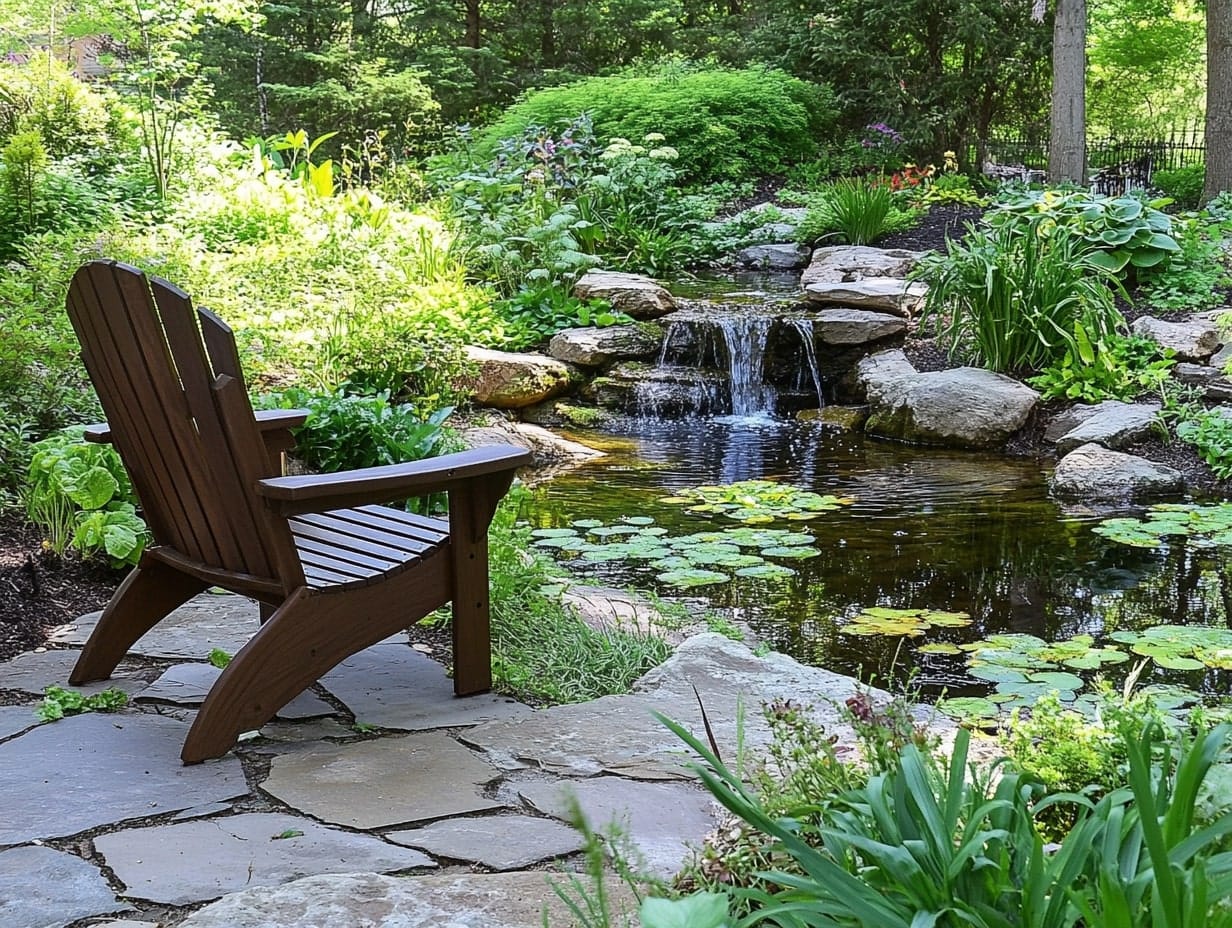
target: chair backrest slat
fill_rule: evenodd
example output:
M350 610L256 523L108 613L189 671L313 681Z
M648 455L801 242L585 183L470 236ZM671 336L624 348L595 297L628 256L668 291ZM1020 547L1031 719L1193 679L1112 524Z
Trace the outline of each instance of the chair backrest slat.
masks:
M113 432L113 442L124 460L145 513L146 520L157 542L183 550L190 546L187 521L181 517L175 488L164 462L162 448L140 439L152 430L144 407L122 400L137 393L128 364L122 358L104 306L104 295L110 295L114 288L112 282L102 281L101 292L92 265L78 271L70 288L66 304L69 316L82 347L82 357Z
M190 297L183 291L166 281L154 279L151 283L155 301L189 409L197 428L201 446L208 468L214 479L222 516L229 530L215 533L222 558L222 566L258 576L273 575L272 564L261 541L261 532L249 506L252 494L246 490L234 465L230 447L218 417L211 386L214 376L206 356Z
M70 287L67 310L83 347L83 357L111 426L113 439L131 475L156 541L208 566L293 583L279 570L294 542L271 536L272 521L254 492L255 480L272 474L238 370L238 358L229 329L224 334L237 370L224 372L238 381L240 397L232 399L229 412L244 421L229 423L217 402L217 385L223 372L211 366L188 294L157 278L148 279L138 269L108 261L94 261L79 270ZM238 433L249 437L237 445L232 436ZM237 449L246 457L237 461Z

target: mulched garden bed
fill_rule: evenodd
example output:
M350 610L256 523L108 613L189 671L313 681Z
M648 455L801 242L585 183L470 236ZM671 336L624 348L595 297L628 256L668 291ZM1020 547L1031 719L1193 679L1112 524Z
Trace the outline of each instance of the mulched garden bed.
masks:
M62 558L43 549L41 533L26 522L19 512L0 512L0 660L6 660L22 652L44 644L48 628L74 621L81 615L102 608L125 574L70 555Z

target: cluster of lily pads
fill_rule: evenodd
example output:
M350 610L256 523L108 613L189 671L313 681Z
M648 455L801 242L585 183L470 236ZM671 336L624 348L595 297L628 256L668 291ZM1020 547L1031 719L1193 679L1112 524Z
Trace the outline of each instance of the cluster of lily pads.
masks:
M1116 644L1096 645L1091 635L1078 635L1066 641L1047 642L1035 636L1022 634L996 634L982 641L957 646L957 650L968 652L967 669L970 676L993 685L995 691L987 696L967 696L941 700L937 708L952 717L988 722L1015 708L1032 706L1041 696L1056 691L1061 701L1082 712L1095 712L1100 699L1094 693L1081 693L1087 681L1070 670L1094 670L1131 660L1132 655L1147 657L1165 669L1196 670L1207 668L1232 669L1232 630L1214 627L1162 625L1139 631L1118 631L1109 636ZM1144 688L1161 710L1170 711L1195 703L1199 697L1192 689L1178 685L1153 685Z
M659 502L673 504L687 504L687 511L702 515L718 515L750 525L768 524L780 519L805 521L817 518L822 513L834 510L854 502L853 498L819 494L790 485L768 480L745 480L726 485L702 486L680 491L675 495L661 498Z
M791 567L770 560L796 561L818 556L820 552L813 545L814 535L782 529L739 527L674 536L648 516L628 516L613 525L590 519L575 520L570 527L536 529L532 533L536 547L555 549L565 555L593 563L626 562L645 564L657 571L656 580L665 585L684 589L730 582L735 577L770 579L792 576L795 572Z
M1208 506L1197 506L1181 503L1160 504L1152 507L1143 519L1128 517L1107 519L1094 528L1095 532L1116 542L1136 547L1159 548L1167 537L1186 537L1194 545L1200 547L1232 546L1232 503L1224 502Z
M841 628L842 633L857 635L877 635L919 637L932 627L963 627L971 624L971 618L968 613L925 609L904 609L884 607L867 607ZM958 646L945 643L923 645L919 650L929 653L955 653L959 650Z

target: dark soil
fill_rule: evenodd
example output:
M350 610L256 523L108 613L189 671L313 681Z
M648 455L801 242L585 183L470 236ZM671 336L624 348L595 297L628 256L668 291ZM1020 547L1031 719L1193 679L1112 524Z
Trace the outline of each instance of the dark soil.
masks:
M40 533L24 521L19 513L0 511L0 660L6 660L21 652L44 644L48 628L74 621L81 615L102 608L123 577L123 573L71 556L61 558L44 549Z
M977 222L983 211L979 207L955 206L934 206L916 227L887 235L874 242L878 248L898 248L920 251L932 249L944 253L949 239L959 239L965 232L965 224Z

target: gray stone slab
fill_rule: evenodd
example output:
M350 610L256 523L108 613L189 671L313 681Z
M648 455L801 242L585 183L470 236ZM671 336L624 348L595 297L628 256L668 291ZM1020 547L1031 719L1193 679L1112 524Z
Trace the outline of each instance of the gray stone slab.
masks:
M499 774L490 764L446 735L434 732L344 744L321 744L272 758L269 776L260 786L288 805L315 818L360 829L371 829L496 809L501 805L481 795L482 788Z
M477 863L494 870L511 870L525 868L541 861L577 852L582 846L582 838L577 830L552 820L525 815L504 815L452 819L439 822L418 829L386 833L385 838L396 843L425 850L439 857Z
M239 759L230 757L191 766L182 766L179 755L188 728L178 721L145 713L130 712L115 714L89 713L41 726L0 745L0 783L4 783L5 813L0 818L0 845L16 844L36 839L67 836L102 825L170 812L245 795L248 791Z
M119 689L127 693L135 693L147 685L144 679L121 673L117 673L110 679L72 687L68 685L68 677L81 653L74 650L52 650L39 652L28 652L0 664L0 689L16 690L41 697L48 686L58 686L92 694L111 688Z
M125 911L132 907L119 900L97 868L78 857L42 846L25 846L0 852L0 927L5 928L61 928L79 919Z
M39 723L35 706L30 705L22 706L0 706L0 739L4 739L21 732Z
M1185 476L1174 468L1133 455L1107 449L1091 442L1068 453L1057 465L1052 476L1051 489L1056 496L1096 504L1104 504L1171 497L1181 494L1185 488Z
M574 799L591 828L605 835L618 832L630 841L642 858L646 869L656 875L666 877L678 871L691 846L700 846L705 835L715 824L713 800L707 791L688 783L651 783L628 780L620 777L605 776L586 780L526 784L518 790L522 799L538 811L564 819L571 817Z
M173 821L185 821L214 815L231 811L232 806L228 803L222 802L216 802L194 807L186 810L174 816Z
M542 928L545 907L551 926L574 924L566 908L553 891L548 880L563 882L563 878L535 871L518 873L480 874L450 874L402 877L361 874L316 876L271 888L258 888L231 895L196 912L181 923L180 928ZM625 924L620 913L635 913L637 906L629 893L613 890L616 924Z
M155 681L136 695L136 701L157 702L167 702L187 706L199 706L221 674L222 670L208 663L187 663L171 667ZM330 715L335 713L335 708L310 691L306 691L295 698L278 712L278 717L286 719L303 719Z
M822 311L813 318L813 325L823 343L837 345L862 345L905 332L908 322L900 317L865 310L837 308Z
M1132 404L1109 399L1097 405L1092 413L1072 429L1056 439L1057 451L1062 457L1078 447L1091 442L1113 449L1121 449L1149 436L1156 426L1161 408L1160 403Z
M762 703L781 698L812 706L812 715L843 745L853 744L854 734L842 720L838 706L856 691L857 680L817 668L804 666L785 655L773 653L759 657L742 644L709 632L686 640L665 663L638 680L631 694L541 710L525 717L488 723L460 734L459 739L483 750L499 765L510 769L529 764L554 772L583 777L608 772L643 778L688 778L690 755L682 742L651 715L657 710L699 734L703 728L695 685L724 756L736 756L738 706L746 717L743 736L745 749L757 750L769 742L768 728L758 709ZM885 693L873 689L876 700L889 699Z
M448 679L442 665L404 644L381 643L349 657L321 679L321 684L352 711L357 722L380 727L411 731L472 725L491 720L527 714L529 708L506 697L488 694L460 698L453 696L453 682Z
M277 719L268 723L259 730L260 737L269 741L276 742L280 745L276 750L283 753L286 749L285 745L319 742L327 738L343 738L352 737L357 733L351 726L343 724L335 718L315 718L298 721L283 721ZM252 749L269 753L270 747L255 744Z
M175 659L180 658L204 660L213 648L218 648L234 655L259 627L259 610L255 602L244 597L228 594L203 593L169 615L134 645L130 653L151 657ZM65 644L84 644L97 622L100 612L83 615L75 624L63 626L50 637L52 641Z
M303 817L282 813L249 813L233 816L116 832L95 838L95 847L123 883L127 897L179 906L212 899L255 886L269 886L323 873L390 872L436 865L427 855L368 836L331 828Z
M1215 325L1202 320L1191 320L1179 322L1171 322L1148 316L1140 316L1130 325L1133 333L1153 340L1162 347L1173 349L1177 360L1203 362L1213 355L1221 344L1219 333Z

